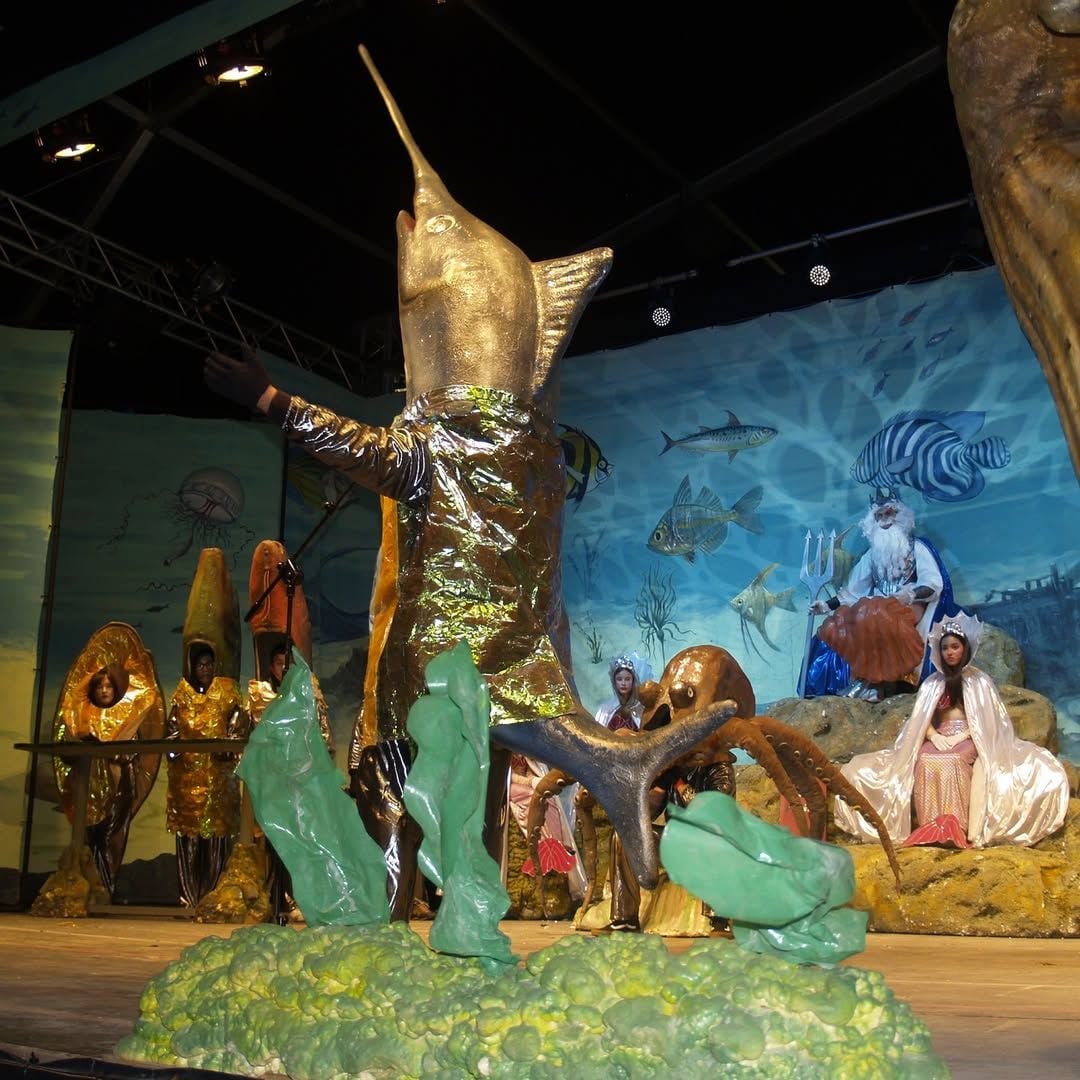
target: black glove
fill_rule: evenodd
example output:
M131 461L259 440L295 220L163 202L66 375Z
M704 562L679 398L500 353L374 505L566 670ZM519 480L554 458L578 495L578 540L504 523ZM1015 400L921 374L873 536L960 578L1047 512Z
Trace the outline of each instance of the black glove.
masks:
M206 358L204 369L204 380L209 389L255 412L259 400L271 384L270 378L254 350L244 345L238 358L217 351Z

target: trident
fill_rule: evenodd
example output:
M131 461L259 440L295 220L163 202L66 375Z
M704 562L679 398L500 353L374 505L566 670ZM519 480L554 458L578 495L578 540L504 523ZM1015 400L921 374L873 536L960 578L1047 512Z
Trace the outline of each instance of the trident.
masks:
M831 580L834 570L834 551L836 536L835 529L830 533L827 557L823 566L822 557L822 550L825 539L824 531L819 531L813 565L809 562L809 551L812 534L809 529L805 536L800 579L808 588L810 605L816 600L822 587ZM809 656L815 616L812 611L808 615L807 629L797 693L800 699L804 696L808 672Z

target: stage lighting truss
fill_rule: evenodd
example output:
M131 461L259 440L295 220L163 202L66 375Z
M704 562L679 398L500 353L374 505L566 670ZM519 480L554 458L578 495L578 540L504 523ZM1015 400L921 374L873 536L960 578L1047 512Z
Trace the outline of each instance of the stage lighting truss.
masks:
M123 296L160 316L159 333L204 352L255 345L353 389L353 379L363 376L369 366L360 358L218 292L211 298L196 295L229 271L213 262L214 276L194 279L204 289L193 289L189 275L158 264L0 189L0 269L8 269L88 303L101 288Z

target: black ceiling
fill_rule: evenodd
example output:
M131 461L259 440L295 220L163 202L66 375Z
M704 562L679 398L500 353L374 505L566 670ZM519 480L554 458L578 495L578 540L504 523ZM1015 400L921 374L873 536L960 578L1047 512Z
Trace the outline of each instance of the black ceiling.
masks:
M615 250L614 269L582 321L571 352L621 346L658 333L645 320L646 283L687 275L674 292L673 333L972 267L987 259L973 209L966 205L855 233L829 243L835 279L826 292L804 284L804 249L731 267L730 259L966 199L970 181L948 90L944 51L952 0L891 0L733 5L670 0L656 5L562 0L308 0L257 26L274 71L243 88L206 86L189 57L87 108L105 149L72 166L45 165L28 136L0 149L0 188L157 261L178 265L220 260L235 275L229 295L358 355L370 373L396 365L375 331L394 310L394 217L412 201L410 164L355 47L366 43L429 160L458 200L540 260L605 242ZM0 97L94 55L196 4L126 2L107 5L27 5L0 30ZM0 318L17 324L82 324L90 353L107 337L116 359L135 319L106 295L89 304L0 268ZM139 350L155 334L151 317L140 322Z

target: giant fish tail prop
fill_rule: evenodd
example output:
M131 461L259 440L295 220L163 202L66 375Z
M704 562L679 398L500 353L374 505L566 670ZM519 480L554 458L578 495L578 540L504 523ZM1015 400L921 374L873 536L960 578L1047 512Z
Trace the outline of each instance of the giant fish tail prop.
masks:
M1049 0L959 0L950 23L948 46L949 81L980 215L994 259L1019 322L1040 363L1056 405L1076 472L1080 474L1080 261L1080 192L1076 180L1080 156L1076 139L1080 103L1080 17L1076 4Z
M545 760L579 780L607 814L622 843L626 856L641 887L654 890L658 882L659 858L648 801L649 782L732 717L738 708L734 701L723 701L701 710L677 724L627 738L616 735L583 714L498 725L490 729L492 741L512 751Z

